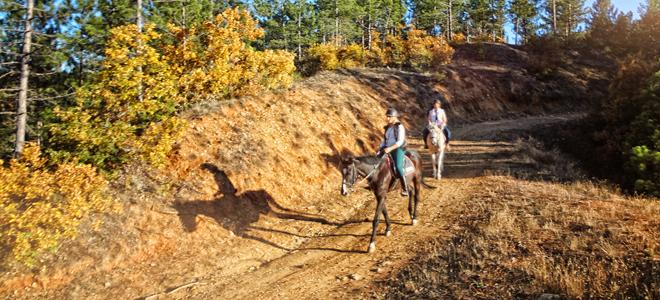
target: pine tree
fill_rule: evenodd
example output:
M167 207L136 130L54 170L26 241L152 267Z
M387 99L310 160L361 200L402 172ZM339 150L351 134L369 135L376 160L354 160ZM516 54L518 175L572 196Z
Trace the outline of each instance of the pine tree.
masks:
M464 23L464 27L467 27L467 36L474 35L483 38L487 38L491 40L496 40L496 38L504 39L504 25L506 12L504 0L470 0L462 17Z
M61 68L67 57L59 36L62 32L60 10L64 4L33 0L21 2L6 1L0 2L0 10L4 12L0 16L0 80L0 96L2 100L0 106L0 141L0 155L4 156L8 154L10 140L16 154L21 154L23 143L31 140L40 141L40 130L44 121L40 116L43 111L57 101L64 99L67 93L67 77ZM31 7L33 13L28 13Z
M285 10L289 20L286 29L289 33L290 39L290 45L295 48L298 61L302 60L303 54L303 50L306 49L313 44L316 40L314 33L314 29L316 25L316 13L312 5L305 0L295 0L286 4Z
M586 13L584 8L585 0L546 0L542 8L545 13L543 17L546 32L568 36L575 32L579 24L584 23Z
M229 3L224 1L202 0L161 0L152 2L146 7L148 21L154 23L161 28L166 28L166 24L172 24L184 28L190 28L207 21L212 21L213 18L229 6ZM240 2L233 5L241 6Z
M610 0L596 0L590 10L589 29L589 33L588 33L590 44L597 49L611 52L614 39L613 33L618 12L616 10L613 6Z
M290 35L293 33L287 31L287 23L289 20L285 8L287 4L286 0L257 0L253 2L253 6L261 26L265 31L265 37L262 44L260 46L261 48L280 49L289 50L290 46Z
M434 35L446 30L445 27L448 22L449 16L449 5L448 1L442 0L418 0L414 2L413 15L414 13L414 24L417 28L422 29Z
M363 9L356 0L321 0L317 2L319 13L321 27L320 32L323 36L324 41L332 40L337 45L345 44L358 41L363 33L359 26L357 21L365 14Z
M538 27L535 22L538 17L537 2L534 0L513 0L510 4L508 13L514 27L514 31L516 35L516 43L520 43L524 44L529 38L534 35Z
M381 24L381 30L382 34L391 34L396 35L399 28L403 25L404 21L404 17L407 11L407 7L403 0L383 0L381 8L382 15Z

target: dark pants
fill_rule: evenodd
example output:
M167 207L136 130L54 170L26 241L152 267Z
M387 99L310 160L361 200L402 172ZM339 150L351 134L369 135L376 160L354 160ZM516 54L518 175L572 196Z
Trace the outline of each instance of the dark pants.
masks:
M443 130L443 134L445 135L446 139L445 144L448 144L451 138L451 132L448 126L445 126ZM428 149L428 145L426 143L426 141L427 137L430 133L429 129L425 127L423 131L423 137L425 144L425 145Z

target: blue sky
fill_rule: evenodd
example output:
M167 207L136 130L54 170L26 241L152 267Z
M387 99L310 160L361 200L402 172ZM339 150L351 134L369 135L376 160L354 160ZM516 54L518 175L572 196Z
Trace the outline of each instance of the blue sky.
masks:
M621 12L627 13L628 12L632 12L635 18L639 18L639 9L642 4L647 2L644 0L611 0L611 1L615 8ZM507 42L514 43L514 39L515 37L513 31L513 25L508 23L505 26ZM590 8L596 0L587 0L585 7Z

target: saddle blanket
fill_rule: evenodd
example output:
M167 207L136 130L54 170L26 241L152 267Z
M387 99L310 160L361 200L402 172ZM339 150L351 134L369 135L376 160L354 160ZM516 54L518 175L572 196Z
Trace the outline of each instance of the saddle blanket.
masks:
M406 155L405 154L404 171L406 176L411 174L415 172L415 167L411 159ZM387 159L388 168L389 166L391 170L392 169L395 174L399 174L398 173L395 166L392 162L392 158L388 154Z

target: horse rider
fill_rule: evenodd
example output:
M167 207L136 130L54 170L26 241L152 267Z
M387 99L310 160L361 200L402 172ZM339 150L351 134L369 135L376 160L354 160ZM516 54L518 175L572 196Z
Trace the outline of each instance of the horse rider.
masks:
M377 155L379 156L384 153L389 155L391 152L403 189L401 196L408 196L408 186L406 180L404 168L405 158L406 136L406 130L399 120L400 114L395 108L389 108L386 113L388 125L385 126L384 139L380 146L380 148Z
M441 128L446 138L445 142L447 150L449 150L449 142L451 137L451 133L448 127L448 123L446 114L444 109L442 109L442 104L440 99L436 99L433 104L433 108L428 111L428 115L427 119L428 121L428 126L423 130L424 135L425 147L428 148L428 145L426 141L427 136L431 133L429 128L436 127Z

